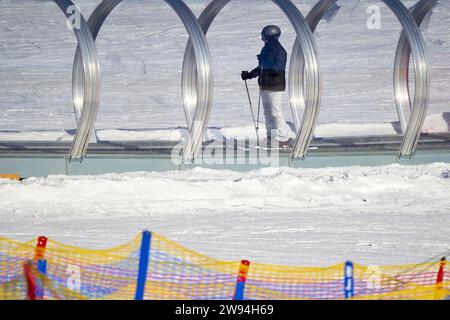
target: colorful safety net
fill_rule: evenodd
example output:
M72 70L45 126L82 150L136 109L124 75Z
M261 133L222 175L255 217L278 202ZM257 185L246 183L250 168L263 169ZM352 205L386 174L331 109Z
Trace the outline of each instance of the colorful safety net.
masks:
M417 264L397 266L363 266L349 262L329 267L302 267L262 264L244 260L231 262L217 260L188 249L155 233L144 232L131 241L121 246L106 250L89 250L63 244L43 237L24 243L0 237L0 299L73 300L86 299L143 300L245 300L352 299L403 299L438 300L450 298L450 272L448 263L444 260Z

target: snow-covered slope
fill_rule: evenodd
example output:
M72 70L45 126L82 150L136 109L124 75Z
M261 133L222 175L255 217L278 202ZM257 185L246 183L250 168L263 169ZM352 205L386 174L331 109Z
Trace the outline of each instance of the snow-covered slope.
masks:
M317 169L266 169L245 173L200 169L180 172L113 174L98 176L31 178L22 182L0 181L0 234L23 239L45 234L68 243L93 247L102 247L123 243L145 228L161 233L188 246L217 258L228 259L246 258L263 262L311 265L325 265L344 261L348 259L367 264L385 264L418 262L450 248L449 230L450 226L450 166L445 163L422 166L402 166L398 165L376 168L361 167Z
M102 72L102 94L97 129L130 129L167 128L185 126L180 89L181 65L187 37L184 28L171 8L161 0L128 0L119 5L108 19L97 40ZM76 127L71 104L71 79L72 61L76 43L74 36L65 26L64 17L52 1L30 0L2 0L0 4L0 130L64 130ZM339 1L341 9L331 22L322 21L316 34L323 77L323 96L320 123L325 124L339 122L371 123L397 121L392 95L392 74L393 58L400 27L395 17L380 0ZM213 58L216 90L211 125L215 127L251 126L251 117L243 84L239 77L240 70L254 68L261 45L259 33L263 26L270 23L279 24L283 30L282 42L290 52L295 36L289 22L271 1L247 0L231 2L217 18L208 35ZM430 115L450 111L450 94L448 88L450 69L450 1L441 1L424 32L431 60L432 96ZM368 5L379 4L382 10L381 30L369 30L366 25ZM76 0L87 18L100 0ZM197 16L207 6L208 0L185 0ZM293 0L305 15L316 0ZM251 82L252 98L257 101L257 83ZM286 96L285 110L289 121L290 115ZM415 1L408 1L404 4L411 6Z

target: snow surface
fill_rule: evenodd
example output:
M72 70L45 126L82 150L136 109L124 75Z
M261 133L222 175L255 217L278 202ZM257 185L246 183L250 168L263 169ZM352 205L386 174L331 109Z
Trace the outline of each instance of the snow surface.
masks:
M126 0L115 9L100 32L97 44L102 73L102 93L97 129L142 129L184 127L185 121L181 103L181 66L188 34L173 11L163 0ZM71 71L76 42L72 32L65 27L65 19L53 1L29 0L2 0L0 6L0 130L66 130L75 128L75 119L71 105ZM392 70L396 45L401 28L395 17L380 0L338 1L341 9L331 21L321 21L316 34L323 79L323 93L320 123L388 123L398 121L393 99ZM239 77L240 71L254 67L262 44L259 36L262 26L273 23L278 24L283 28L282 42L290 53L295 35L289 21L271 1L251 0L233 0L221 13L211 27L208 37L212 53L215 90L211 127L239 127L251 125L251 117L243 84ZM432 97L429 115L438 114L449 111L450 95L448 88L450 69L450 1L441 1L428 22L423 27L431 64ZM369 30L366 24L368 7L375 4L382 8L381 30ZM83 14L88 17L100 0L76 0ZM207 6L209 0L185 0L197 16ZM317 0L292 0L305 15ZM251 81L252 99L257 102L257 84ZM285 112L287 119L292 118L285 95ZM408 6L414 5L415 1L402 1Z
M98 142L107 141L179 141L184 139L188 132L186 128L178 127L180 128L154 129L110 129L96 130L95 134ZM394 135L398 133L395 129L394 124L388 123L368 124L335 123L331 124L325 124L317 127L315 137L317 138L334 137L369 136L373 136ZM70 131L56 130L42 130L14 131L0 131L0 141L71 141L75 133L74 129ZM256 138L256 131L253 125L237 127L209 128L206 133L205 141L222 140L223 138L232 139ZM432 125L427 130L428 134L434 132L433 128L442 128L444 122L438 116L437 121L438 125ZM264 135L266 130L264 124L260 124L260 136ZM290 135L293 139L296 135L291 126Z
M314 137L319 138L354 137L366 136L389 136L401 134L399 121L391 123L333 123L318 125L315 130ZM188 130L184 127L176 128L134 129L99 129L94 131L98 142L111 141L181 141L187 136ZM75 135L75 130L0 130L0 141L71 141ZM205 136L205 141L228 139L246 139L244 138L256 139L256 133L254 125L250 124L245 126L221 127L209 127ZM450 113L443 113L430 116L426 118L422 132L426 134L433 134L446 133L450 132ZM289 136L295 139L296 133L293 128L293 124L289 122ZM265 125L260 122L260 137L265 134Z
M390 136L400 134L400 125L398 121L393 123L332 123L319 125L316 127L314 137L320 138L371 136ZM176 128L144 129L99 129L94 132L98 142L107 141L178 141L183 140L188 133L187 129L183 127ZM0 132L0 141L72 141L76 130L5 130ZM254 125L250 124L245 126L221 127L209 127L204 138L207 141L227 139L241 139L248 138L252 139L256 138L256 133ZM428 134L446 133L450 131L450 113L443 113L427 117L422 132ZM289 126L290 129L289 134L292 138L296 138L296 133L293 129L293 125L291 122ZM260 122L260 136L264 134L266 129L264 124Z
M31 178L22 182L0 180L0 235L21 239L27 239L43 234L71 244L93 247L106 247L126 242L140 231L146 228L178 241L184 245L220 259L237 259L246 258L256 261L275 263L309 265L328 265L349 259L364 264L391 264L421 262L450 248L449 230L450 226L450 164L439 164L408 166L394 165L376 168L362 167L313 169L270 168L244 173L199 169L179 172L112 174L94 176Z

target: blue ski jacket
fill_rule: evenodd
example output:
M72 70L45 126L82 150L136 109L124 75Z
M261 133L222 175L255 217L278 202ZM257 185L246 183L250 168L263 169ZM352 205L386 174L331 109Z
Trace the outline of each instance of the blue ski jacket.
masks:
M250 72L251 78L259 77L258 82L260 86L261 90L276 91L286 91L286 78L285 73L287 61L287 53L286 51L278 40L267 41L258 58L260 65Z

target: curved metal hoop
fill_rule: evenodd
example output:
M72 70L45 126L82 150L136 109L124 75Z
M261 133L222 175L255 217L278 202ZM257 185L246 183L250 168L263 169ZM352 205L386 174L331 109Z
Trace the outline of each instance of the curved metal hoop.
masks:
M290 61L289 80L289 100L295 127L298 131L302 126L302 116L305 109L305 101L306 101L304 93L304 72L299 72L296 70L304 70L304 58L296 59L292 56ZM306 21L308 22L312 32L314 33L319 23L327 11L339 0L320 0L311 10L306 17ZM297 51L301 44L297 36L294 43L293 51Z
M305 73L304 75L305 62L302 56L298 58L291 56L289 75L289 101L293 117L295 127L298 132L296 145L291 156L295 157L304 158L307 154L309 145L312 139L315 127L316 127L320 111L319 106L315 108L310 106L309 95L305 95L305 89L304 85ZM306 19L311 29L312 33L314 33L319 23L327 11L339 0L320 0L311 10L307 16ZM292 51L298 51L302 45L300 39L296 37Z
M400 156L409 156L413 154L416 148L428 107L429 97L428 59L425 42L418 26L405 6L399 0L382 0L392 11L401 23L403 30L398 46L395 65L394 80L394 92L398 110L404 110L407 103L410 108L408 84L408 70L411 52L415 62L416 87L413 111L409 125L404 129L406 133L399 152ZM291 60L290 68L290 103L295 125L303 131L305 135L309 135L311 140L318 117L318 111L313 113L305 107L306 103L303 89L304 74L295 71L302 67L303 60ZM308 15L307 19L313 33L326 11L338 0L322 0L316 4ZM436 0L421 0L414 9L416 19L421 22ZM298 150L297 156L304 156L308 149ZM300 45L297 38L293 48ZM297 139L305 139L300 134ZM304 113L301 122L299 116ZM306 94L306 101L310 99Z
M319 71L319 64L317 58L317 48L310 27L301 13L295 5L289 0L272 0L284 13L288 18L293 26L299 40L299 44L294 49L291 56L291 63L301 60L303 63L296 63L297 68L291 68L290 81L295 86L303 86L303 82L295 82L301 78L302 80L305 72L307 81L308 97L306 108L309 112L304 116L311 114L318 114L320 105L320 93L321 87ZM188 125L192 122L192 117L197 96L194 89L197 77L192 50L192 45L189 41L186 50L183 65L183 75L182 80L183 96L186 118ZM215 18L220 12L231 0L213 0L201 14L198 20L201 27L206 34ZM309 131L307 127L299 129L299 138L294 148L294 154L297 156L303 156L305 150L307 150L311 135L306 134Z
M89 140L93 133L95 121L97 114L99 105L100 87L100 70L94 38L93 38L88 25L78 9L76 11L74 3L70 0L53 0L66 16L67 19L72 19L74 14L79 15L80 28L73 27L73 30L78 41L79 67L83 74L83 78L79 81L78 85L80 94L77 99L73 96L73 103L82 106L83 113L80 113L76 135L75 134L69 154L69 160L74 159L82 159L86 154Z
M195 87L196 92L195 111L192 122L189 126L190 134L186 142L182 157L185 161L194 161L202 147L203 137L209 118L212 103L213 89L213 76L211 71L209 47L206 38L193 13L181 0L164 0L168 5L172 7L179 17L184 25L193 44L195 73L200 76L196 78ZM95 40L106 19L113 10L123 0L103 0L97 7L89 18L88 23ZM80 109L84 110L79 98L83 96L83 90L81 84L85 76L81 63L79 48L77 48L77 52L75 56L73 71L73 93L74 99L77 103L74 104L75 112L80 114Z
M394 91L397 108L405 133L399 156L411 156L415 151L428 108L430 84L428 72L428 59L425 42L418 26L427 14L436 4L438 0L422 0L408 12L405 6L397 0L382 0L396 15L403 27L396 54L394 76ZM292 54L289 75L290 104L298 131L297 139L292 153L293 157L305 157L319 116L321 87L317 57L317 49L312 34L325 13L338 0L320 0L311 11L305 20L299 10L288 0L272 0L287 16L293 25L297 35ZM213 0L203 12L197 21L188 7L181 0L165 0L178 14L186 28L190 37L186 50L183 65L182 89L183 93L183 103L190 134L183 153L183 159L194 160L200 149L211 111L213 85L209 50L205 35L216 16L232 0ZM74 30L79 43L75 57L73 77L73 101L79 123L77 132L70 153L70 158L81 158L85 156L90 137L93 132L99 103L100 85L99 65L97 59L94 40L109 14L123 0L105 0L95 9L87 24L81 16L81 28ZM412 105L409 94L408 71L411 53L415 63L415 95ZM69 0L54 0L69 19L67 9L74 4ZM408 125L406 125L409 110L413 110ZM300 121L300 114L304 109L303 115ZM306 77L307 83L303 85Z
M394 91L397 110L403 134L404 133L408 133L408 129L416 131L419 130L417 139L406 142L406 140L402 146L401 156L402 155L408 156L413 154L415 150L422 130L426 115L426 110L421 110L420 114L411 114L414 110L411 101L409 89L409 69L411 54L411 48L407 39L406 35L403 31L399 40L395 57L394 76ZM422 0L410 9L410 11L416 22L420 26L426 17L434 8L438 3L439 0ZM413 138L415 133L411 133L409 137Z

